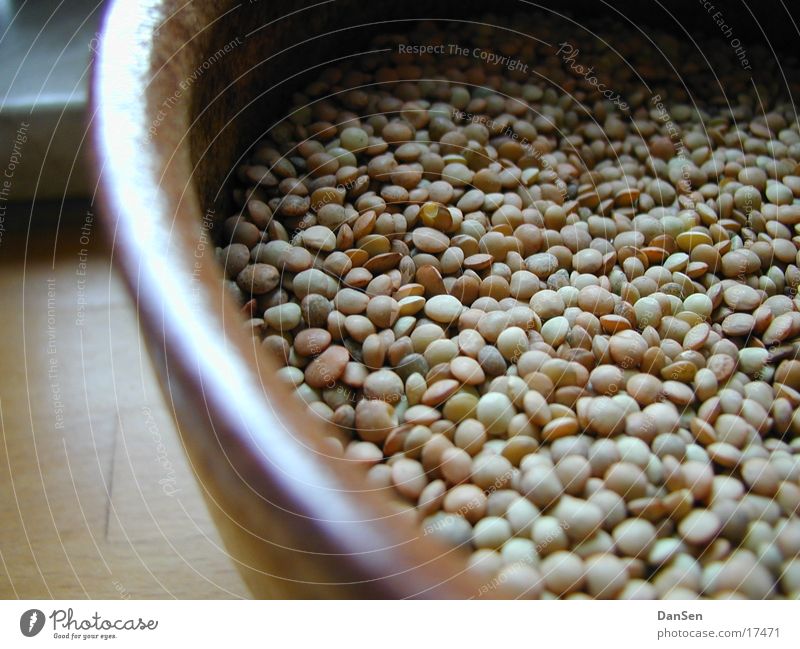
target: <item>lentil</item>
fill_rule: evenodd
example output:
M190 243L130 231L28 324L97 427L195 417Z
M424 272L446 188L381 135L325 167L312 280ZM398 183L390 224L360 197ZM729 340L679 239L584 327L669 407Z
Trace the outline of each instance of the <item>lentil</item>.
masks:
M388 495L397 513L419 516L425 533L470 551L469 568L525 597L797 597L800 586L800 443L800 303L794 295L799 284L800 128L791 105L775 96L749 97L748 84L731 84L743 101L731 107L714 96L693 111L684 84L657 86L666 96L665 120L632 81L617 80L632 104L619 114L581 81L567 77L568 97L532 78L502 73L467 57L412 60L389 51L372 65L346 59L299 95L307 103L258 142L237 176L244 186L233 193L240 211L220 224L218 253L228 288L242 306L248 332L281 367L277 376L329 430L328 446L367 471L367 485ZM569 72L551 52L522 49L509 41L509 53L538 60L559 84ZM487 35L459 24L456 28L479 44ZM416 35L430 39L430 24Z

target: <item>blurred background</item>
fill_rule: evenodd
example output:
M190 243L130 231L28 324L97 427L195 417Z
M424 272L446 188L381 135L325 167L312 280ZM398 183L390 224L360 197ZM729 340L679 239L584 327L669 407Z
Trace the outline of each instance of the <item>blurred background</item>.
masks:
M214 529L140 340L134 306L114 272L108 242L113 233L100 232L93 204L95 189L87 172L88 129L93 116L86 110L91 66L105 3L89 0L0 0L0 206L0 436L0 598L221 598L246 596L246 591Z

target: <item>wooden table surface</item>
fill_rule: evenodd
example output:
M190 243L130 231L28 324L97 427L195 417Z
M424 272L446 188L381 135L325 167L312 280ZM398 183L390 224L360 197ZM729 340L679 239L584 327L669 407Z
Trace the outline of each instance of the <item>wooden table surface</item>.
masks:
M139 335L135 309L118 276L90 204L35 206L35 228L28 230L30 206L21 206L0 226L0 436L0 598L236 598L249 596L211 522L199 488L191 472Z

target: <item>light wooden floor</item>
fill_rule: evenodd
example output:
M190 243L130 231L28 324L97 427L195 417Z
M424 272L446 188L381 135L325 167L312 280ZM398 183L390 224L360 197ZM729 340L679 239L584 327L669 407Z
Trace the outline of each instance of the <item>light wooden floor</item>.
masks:
M246 597L247 592L215 532L156 383L138 334L135 310L119 278L112 272L109 254L88 205L71 204L57 223L58 208L36 208L36 230L5 231L0 242L0 598L209 598ZM13 217L28 222L27 213ZM7 230L12 219L6 215Z

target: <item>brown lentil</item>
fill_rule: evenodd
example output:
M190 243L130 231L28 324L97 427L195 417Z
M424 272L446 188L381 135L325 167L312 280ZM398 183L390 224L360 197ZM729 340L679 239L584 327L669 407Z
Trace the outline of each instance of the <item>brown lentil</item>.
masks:
M243 308L246 329L281 366L277 375L330 430L326 448L367 469L367 485L386 494L397 513L419 518L426 533L470 551L469 568L525 597L796 597L800 588L800 442L800 301L794 296L799 283L800 126L791 106L778 98L748 97L746 87L732 84L743 101L731 107L712 98L697 111L681 83L665 90L665 121L631 81L617 80L632 104L623 116L580 80L566 77L571 99L535 79L496 70L465 57L417 60L390 50L374 65L345 60L341 70L327 71L301 95L309 104L269 131L239 171L238 212L221 223L218 253L228 288ZM559 81L570 71L550 52L520 49L509 40L509 55L535 58ZM486 35L459 24L460 35L482 44Z

